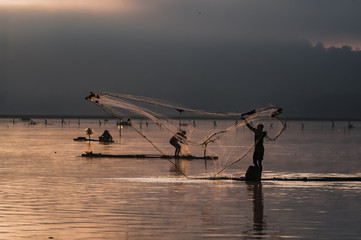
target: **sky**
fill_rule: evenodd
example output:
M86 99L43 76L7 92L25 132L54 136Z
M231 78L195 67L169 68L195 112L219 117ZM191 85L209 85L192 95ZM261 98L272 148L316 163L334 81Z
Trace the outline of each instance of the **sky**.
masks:
M91 92L109 92L138 95L161 99L198 109L227 112L243 112L270 105L283 107L285 117L347 119L361 119L361 0L171 0L0 0L0 114L31 114L82 115L105 114L102 110L84 99Z

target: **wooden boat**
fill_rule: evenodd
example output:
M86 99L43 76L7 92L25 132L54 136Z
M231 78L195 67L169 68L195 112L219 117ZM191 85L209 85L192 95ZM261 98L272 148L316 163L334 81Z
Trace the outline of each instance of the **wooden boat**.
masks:
M121 155L105 154L99 153L86 152L86 153L81 155L82 157L93 158L128 158L147 159L173 159L192 160L218 160L218 156L192 156L194 155L180 156L176 157L173 155L166 155L138 154L130 155L132 154Z
M123 120L117 121L117 125L120 126L131 126L132 124L131 120L129 119L127 120Z
M114 143L114 141L102 141L94 139L90 139L83 137L80 137L72 139L75 141L81 141L79 142L88 141L92 141L106 143Z

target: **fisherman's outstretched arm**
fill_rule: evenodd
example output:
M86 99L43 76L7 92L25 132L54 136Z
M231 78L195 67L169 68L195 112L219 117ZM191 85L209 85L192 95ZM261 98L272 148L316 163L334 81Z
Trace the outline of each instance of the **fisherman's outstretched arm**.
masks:
M256 131L256 127L255 129L243 116L242 118L245 122L247 127L252 131L255 132Z

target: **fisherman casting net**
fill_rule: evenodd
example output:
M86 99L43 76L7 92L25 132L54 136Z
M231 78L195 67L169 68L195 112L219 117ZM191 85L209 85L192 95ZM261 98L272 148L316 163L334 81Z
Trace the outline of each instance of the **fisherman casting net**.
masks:
M284 121L278 117L282 109L274 106L270 106L244 113L234 113L212 112L187 108L183 106L151 98L130 95L110 93L91 93L86 99L101 107L104 111L118 119L132 119L140 121L153 121L159 130L155 131L151 131L133 124L132 128L162 155L174 155L174 149L169 143L169 139L175 136L181 145L180 156L184 155L199 156L207 157L212 160L212 164L208 164L207 170L211 175L216 176L232 169L241 169L233 167L239 162L247 156L254 146L253 135L245 126L247 122L256 126L259 122L263 124L270 140L275 140L283 131L285 127ZM186 132L186 135L176 134L182 131ZM175 165L174 159L171 163ZM181 173L186 176L184 172Z

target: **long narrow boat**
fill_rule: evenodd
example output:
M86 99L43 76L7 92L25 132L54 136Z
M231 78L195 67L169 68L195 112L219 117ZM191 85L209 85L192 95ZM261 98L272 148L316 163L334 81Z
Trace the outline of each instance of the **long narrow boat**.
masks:
M75 141L83 142L87 141L92 142L90 141L105 143L114 143L114 141L103 141L95 139L90 139L83 137L80 137L72 139Z
M208 178L202 178L200 179L213 180L227 180L256 182L273 181L280 181L301 182L359 182L361 181L361 177L306 177L286 178L277 177L271 178L263 178L260 180L250 180L244 177L212 177Z
M176 157L173 155L166 155L138 154L115 155L111 154L94 153L90 152L86 152L86 153L81 155L82 157L93 158L127 158L148 159L174 159L195 160L218 160L218 156L195 156L191 155L181 156Z

